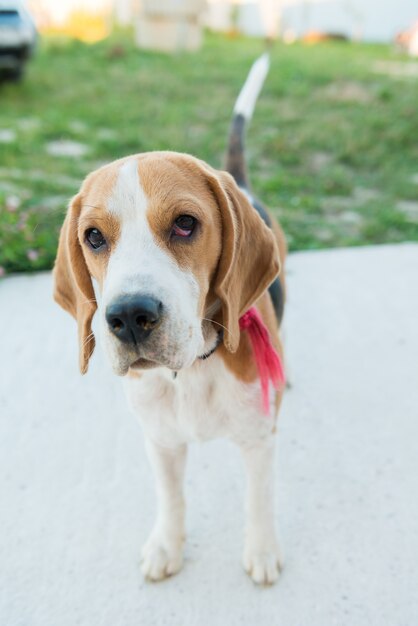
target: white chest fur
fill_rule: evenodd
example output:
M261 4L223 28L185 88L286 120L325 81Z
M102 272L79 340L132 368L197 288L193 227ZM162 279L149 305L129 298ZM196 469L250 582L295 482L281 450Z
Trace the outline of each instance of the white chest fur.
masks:
M219 356L215 353L209 359L195 362L193 366L179 372L175 379L171 371L163 368L144 372L140 378L129 377L125 379L125 388L129 403L135 414L139 417L147 436L156 443L170 447L191 441L201 441L221 437L226 437L242 445L253 443L270 435L275 425L274 406L274 396L272 392L270 417L264 414L261 407L261 393L259 380L249 384L241 382L228 370Z

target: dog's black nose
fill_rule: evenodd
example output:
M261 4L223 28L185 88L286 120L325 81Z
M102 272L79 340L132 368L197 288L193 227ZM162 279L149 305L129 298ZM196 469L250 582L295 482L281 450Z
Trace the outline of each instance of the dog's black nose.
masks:
M131 295L118 298L109 304L106 310L106 320L111 331L118 339L125 343L138 344L145 340L159 324L161 320L162 310L163 307L161 302L149 296L137 295Z

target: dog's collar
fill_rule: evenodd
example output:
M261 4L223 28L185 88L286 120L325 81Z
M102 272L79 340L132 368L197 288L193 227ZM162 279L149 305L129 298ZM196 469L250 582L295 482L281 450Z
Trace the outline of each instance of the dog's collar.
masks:
M210 356L214 354L214 353L223 341L223 329L221 329L217 334L216 341L213 347L207 352L197 357L198 360L203 360L201 361L207 360ZM174 371L173 374L173 379L176 379L178 371Z

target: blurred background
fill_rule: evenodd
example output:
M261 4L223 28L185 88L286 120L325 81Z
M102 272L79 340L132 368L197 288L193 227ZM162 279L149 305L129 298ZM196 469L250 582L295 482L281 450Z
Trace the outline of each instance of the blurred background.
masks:
M76 193L85 174L105 163L134 152L163 149L189 152L221 168L233 103L254 59L270 45L272 66L249 130L247 146L253 188L261 199L276 213L283 225L292 250L418 240L418 7L415 0L308 0L210 1L198 0L30 0L26 2L0 1L0 275L51 268L55 255L58 233L69 198Z

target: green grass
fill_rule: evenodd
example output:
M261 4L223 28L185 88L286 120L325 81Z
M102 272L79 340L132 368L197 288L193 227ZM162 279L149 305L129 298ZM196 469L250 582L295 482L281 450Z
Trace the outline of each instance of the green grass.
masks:
M208 35L201 52L169 56L137 50L130 42L130 36L121 34L91 47L75 41L44 40L22 83L0 85L0 133L8 128L16 134L16 141L0 144L0 266L3 272L50 268L55 255L57 236L69 198L76 192L84 176L100 164L134 152L168 148L191 153L221 167L232 106L253 59L264 49L261 41ZM313 46L276 44L272 52L272 66L247 137L248 155L254 191L280 218L292 249L299 249L418 240L418 169L417 78L397 77L375 72L376 64L386 62L402 64L413 63L384 46L330 43ZM83 157L53 157L46 151L47 143L61 138L80 142L89 148Z

